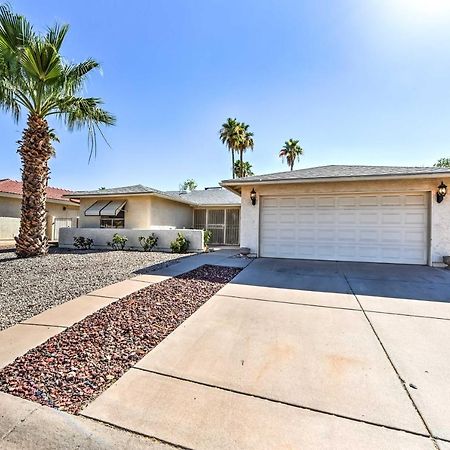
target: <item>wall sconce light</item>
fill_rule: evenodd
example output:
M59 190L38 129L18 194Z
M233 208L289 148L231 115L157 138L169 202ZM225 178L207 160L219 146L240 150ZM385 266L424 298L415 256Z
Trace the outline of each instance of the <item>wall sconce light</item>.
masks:
M250 196L251 202L253 206L256 205L256 199L257 197L255 189L253 188L250 194Z
M442 202L447 193L447 187L444 183L443 181L442 181L437 190L437 202L440 203Z

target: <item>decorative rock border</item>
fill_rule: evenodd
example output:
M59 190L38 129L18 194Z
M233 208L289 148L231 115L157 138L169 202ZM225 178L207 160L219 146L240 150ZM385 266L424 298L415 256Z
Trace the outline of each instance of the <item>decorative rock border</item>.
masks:
M108 387L133 365L161 341L242 270L236 268L205 265L179 276L151 285L129 295L101 309L18 358L0 371L0 390L17 396L72 413L76 413Z

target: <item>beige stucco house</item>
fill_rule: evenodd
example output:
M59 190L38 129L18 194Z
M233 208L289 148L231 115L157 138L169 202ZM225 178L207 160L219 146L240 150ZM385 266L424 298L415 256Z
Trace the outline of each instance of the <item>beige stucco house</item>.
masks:
M240 244L260 257L294 258L326 260L418 264L442 264L442 257L450 254L450 195L442 196L446 192L445 185L450 185L450 168L423 167L337 166L311 168L224 181L220 184L241 197L241 213Z
M64 196L71 192L68 190L51 187L46 188L47 198L46 206L47 214L47 236L49 240L58 240L58 235L60 227L76 227L79 213L79 206L78 201ZM2 179L0 182L0 240L12 240L18 234L21 210L22 186L21 182L9 179Z
M169 191L164 192L153 188L141 185L130 186L92 191L80 191L69 193L68 197L78 199L80 204L79 228L84 229L108 228L133 230L180 229L208 229L212 231L211 244L239 245L240 197L225 189L219 187L189 192Z

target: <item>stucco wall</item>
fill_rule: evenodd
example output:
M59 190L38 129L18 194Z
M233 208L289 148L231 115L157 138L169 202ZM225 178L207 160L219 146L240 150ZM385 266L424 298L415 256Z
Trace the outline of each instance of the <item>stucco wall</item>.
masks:
M189 251L196 252L203 251L203 230L181 229L169 230L165 229L161 230L155 229L150 230L146 229L120 229L82 228L66 228L60 230L59 242L59 246L63 248L73 248L73 240L74 236L82 236L86 238L90 238L94 240L93 248L109 248L106 243L111 241L113 236L116 232L128 238L126 248L142 249L138 240L138 236L148 236L154 233L158 238L157 250L166 251L171 251L170 246L170 242L176 239L178 232L181 232L190 242Z
M149 229L149 227L162 226L169 226L177 228L185 228L192 227L192 220L193 216L191 206L153 196L132 196L128 197L101 197L81 199L80 206L80 216L79 227L84 228L100 228L100 216L85 216L83 212L98 200L108 200L115 201L122 200L127 202L125 208L125 227L128 229Z
M18 235L20 223L20 219L12 217L0 217L0 241L5 240L10 241L14 240L14 237Z
M85 198L80 200L80 214L79 227L84 228L100 228L100 216L85 216L84 211L99 200L104 200L117 201L122 200L127 202L125 208L125 227L132 229L142 228L144 229L149 227L150 223L150 204L151 200L150 196L136 196L132 197L105 197Z
M9 217L20 218L21 202L21 198L16 198L0 196L0 217Z
M434 179L395 180L381 181L328 182L320 183L286 184L270 185L251 185L243 187L241 199L241 246L250 248L252 252L257 253L259 240L259 216L260 196L284 195L321 194L391 192L397 192L430 191L432 196L430 217L431 221L430 237L431 243L431 263L442 263L442 256L450 254L450 192L441 204L437 204L436 199L436 191L441 179ZM257 193L257 205L251 206L250 193L253 187ZM450 187L450 179L444 179L445 183Z
M193 208L187 205L157 197L151 197L150 226L172 226L176 228L189 228L193 226Z
M73 219L73 226L76 226L76 219L79 214L79 207L75 204L61 204L47 200L46 206L47 214L47 224L46 233L48 238L52 239L52 225L55 218L69 218ZM0 196L0 217L20 218L21 212L21 198L17 197L10 197Z

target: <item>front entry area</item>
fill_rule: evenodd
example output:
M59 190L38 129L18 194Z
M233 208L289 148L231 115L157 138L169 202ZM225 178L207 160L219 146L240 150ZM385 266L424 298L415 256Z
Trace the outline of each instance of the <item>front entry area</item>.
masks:
M260 217L259 254L264 257L293 258L325 260L417 264L427 264L429 235L428 227L429 193L425 192L408 193L358 194L332 195L266 196L261 196Z
M211 239L209 243L215 245L239 245L240 208L212 208L210 209L198 209L194 210L194 228L211 231Z

